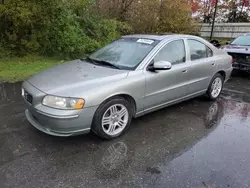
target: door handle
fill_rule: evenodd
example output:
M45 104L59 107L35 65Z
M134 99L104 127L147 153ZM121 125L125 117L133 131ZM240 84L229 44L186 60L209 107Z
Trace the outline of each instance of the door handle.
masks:
M216 63L212 63L212 66L216 65L214 64Z
M186 73L188 71L186 70L182 70L183 73Z

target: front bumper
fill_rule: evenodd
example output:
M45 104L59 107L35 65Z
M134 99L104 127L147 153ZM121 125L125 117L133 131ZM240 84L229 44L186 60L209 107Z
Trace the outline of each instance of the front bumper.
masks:
M22 85L23 89L33 96L33 101L31 105L26 99L25 102L26 107L25 114L27 119L34 127L43 132L50 135L57 136L72 136L87 133L90 131L93 117L96 110L98 106L90 107L79 110L63 110L47 107L41 104L42 99L46 94L36 88L27 82Z
M53 130L49 128L51 126L46 126L46 127L39 124L38 120L30 113L28 109L26 109L25 112L26 117L29 122L37 129L47 134L54 136L59 136L64 137L77 135L82 134L88 133L90 130L90 128L81 129L72 131L67 131Z

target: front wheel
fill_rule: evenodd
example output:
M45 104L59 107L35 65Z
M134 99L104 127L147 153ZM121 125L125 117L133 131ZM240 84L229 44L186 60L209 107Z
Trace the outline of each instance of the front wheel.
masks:
M211 82L207 91L208 98L211 100L214 100L218 98L222 90L223 86L224 79L223 78L221 74L217 73L213 78L211 81Z
M126 100L120 97L116 97L105 102L101 105L100 106L97 110L94 117L92 127L92 131L95 133L99 136L105 139L112 139L117 137L124 133L129 126L131 122L132 118L132 113L131 104Z

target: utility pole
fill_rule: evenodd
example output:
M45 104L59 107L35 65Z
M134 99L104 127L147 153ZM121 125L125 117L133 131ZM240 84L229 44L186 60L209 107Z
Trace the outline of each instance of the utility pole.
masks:
M210 37L210 42L212 40L214 27L216 14L217 10L218 2L218 0L216 0L215 4L214 17L213 15L212 27Z

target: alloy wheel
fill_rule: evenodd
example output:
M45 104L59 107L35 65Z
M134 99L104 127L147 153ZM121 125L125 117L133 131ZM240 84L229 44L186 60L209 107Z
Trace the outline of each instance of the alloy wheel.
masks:
M104 113L102 117L102 128L105 133L111 136L117 135L123 131L127 124L129 119L129 114L128 110L124 105L120 104L116 104L111 106L104 112Z
M218 78L215 78L212 84L212 87L211 94L213 98L217 98L219 95L222 89L222 81L220 77L216 77Z

